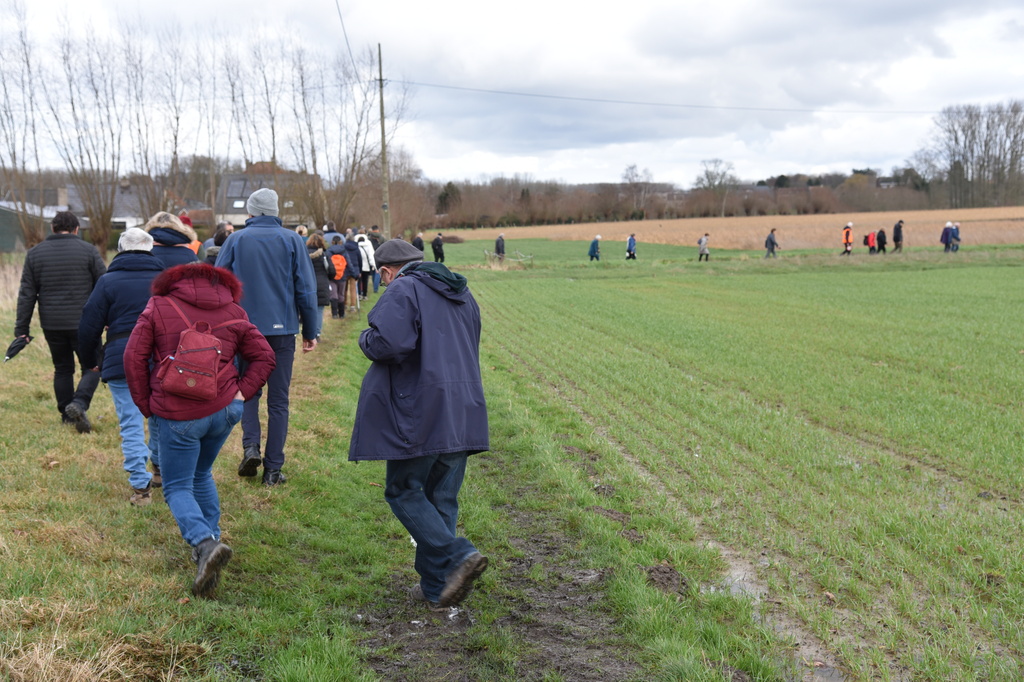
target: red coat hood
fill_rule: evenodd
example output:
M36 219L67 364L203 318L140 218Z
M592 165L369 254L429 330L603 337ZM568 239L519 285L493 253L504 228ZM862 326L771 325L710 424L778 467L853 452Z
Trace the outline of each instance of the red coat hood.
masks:
M152 284L152 294L164 296L171 295L199 308L206 309L216 309L232 302L239 303L242 295L242 284L230 271L204 263L189 263L169 268L155 278Z

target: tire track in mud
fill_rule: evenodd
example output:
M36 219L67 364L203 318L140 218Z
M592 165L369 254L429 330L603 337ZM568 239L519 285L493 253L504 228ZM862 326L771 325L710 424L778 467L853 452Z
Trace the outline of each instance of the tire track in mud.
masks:
M768 604L779 605L780 601L769 599L769 588L758 576L757 567L740 552L716 540L702 528L701 522L690 514L675 494L665 486L664 482L572 400L542 369L526 362L522 357L506 345L500 344L503 351L522 369L528 369L538 383L547 389L575 413L622 457L638 475L671 502L677 512L693 525L698 538L703 545L718 552L727 568L721 587L734 595L748 598L756 605ZM795 642L794 657L795 675L789 679L804 682L823 682L849 679L841 670L837 657L822 640L808 630L802 622L776 608L762 610L763 624ZM575 387L575 383L563 375L557 374L565 383Z

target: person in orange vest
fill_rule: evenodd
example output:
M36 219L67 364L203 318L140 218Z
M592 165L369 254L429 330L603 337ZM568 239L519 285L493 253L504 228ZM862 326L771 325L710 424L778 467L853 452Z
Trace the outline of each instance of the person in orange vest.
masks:
M842 240L843 238L844 251L839 254L848 256L851 255L853 242L852 231L853 223L849 221L843 229Z

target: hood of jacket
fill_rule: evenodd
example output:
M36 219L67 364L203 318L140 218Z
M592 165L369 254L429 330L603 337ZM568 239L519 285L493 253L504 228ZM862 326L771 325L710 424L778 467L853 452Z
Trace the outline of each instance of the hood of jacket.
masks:
M124 251L116 254L110 263L107 269L108 272L124 271L160 271L164 270L164 265L160 259L153 255L151 251Z
M457 303L464 303L468 300L466 295L468 291L468 282L466 278L458 273L454 273L441 263L435 262L420 262L409 265L401 271L400 276L418 275L423 282L436 292Z
M171 295L199 308L206 309L217 309L231 302L239 303L242 295L242 286L240 281L229 271L204 263L191 263L172 267L165 271L154 280L152 286L152 294L164 296Z
M156 243L171 246L175 246L185 244L189 244L196 239L195 231L187 226L183 226L185 231L181 231L175 228L169 227L158 227L152 228L149 232Z
M307 247L308 252L311 259L315 260L319 258L324 254L324 250L320 248Z

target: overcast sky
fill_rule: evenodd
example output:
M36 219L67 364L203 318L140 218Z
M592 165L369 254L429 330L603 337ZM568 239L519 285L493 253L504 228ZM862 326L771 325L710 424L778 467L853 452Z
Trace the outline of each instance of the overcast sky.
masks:
M802 0L692 2L685 0L631 0L626 2L531 0L512 2L393 0L272 0L177 0L171 4L134 0L28 0L28 13L33 26L46 26L65 10L76 25L88 21L99 30L116 24L117 15L142 15L148 23L175 22L187 26L215 24L225 40L244 39L249 27L298 32L313 46L343 45L342 19L353 52L381 45L386 80L412 83L412 113L397 139L430 179L448 181L517 174L572 183L619 181L628 164L650 170L654 180L690 187L704 159L720 158L733 164L739 178L750 180L800 172L819 173L869 167L889 172L926 143L934 114L949 104L996 103L1024 97L1024 4L1018 0L864 0L849 2Z

